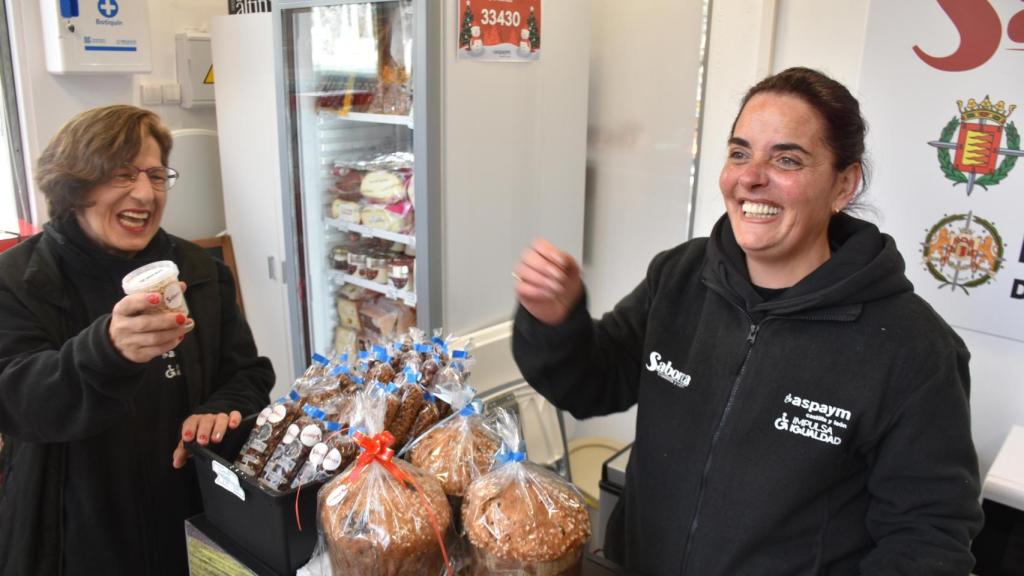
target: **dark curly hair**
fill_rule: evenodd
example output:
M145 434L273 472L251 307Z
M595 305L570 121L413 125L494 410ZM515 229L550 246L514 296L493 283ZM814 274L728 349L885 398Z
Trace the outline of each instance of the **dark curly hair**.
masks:
M172 136L157 115L150 111L127 105L115 105L88 110L79 114L66 123L51 140L38 160L35 178L37 185L46 197L51 218L59 218L88 205L87 195L94 187L107 181L117 169L127 162L131 162L141 149L145 136L153 136L161 151L161 163L166 166L172 147Z

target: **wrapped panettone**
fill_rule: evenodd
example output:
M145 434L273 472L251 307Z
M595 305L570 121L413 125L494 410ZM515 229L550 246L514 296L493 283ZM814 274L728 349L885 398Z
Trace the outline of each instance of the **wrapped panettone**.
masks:
M472 549L471 575L509 575L554 576L579 574L584 547L589 536L589 517L583 497L572 485L554 473L526 460L519 438L518 426L511 415L499 409L495 426L504 443L495 469L473 482L466 491L462 508L463 524Z
M451 523L451 510L441 487L433 477L396 458L390 447L394 438L380 427L384 410L379 398L360 392L358 402L376 406L365 426L359 426L353 436L361 451L356 461L344 473L330 481L319 491L318 506L322 548L335 575L386 576L439 576L449 565L444 539Z
M410 452L410 461L416 466L434 475L440 481L446 495L458 497L463 496L468 485L475 479L488 471L498 449L498 443L491 434L481 427L471 424L471 419L479 416L462 417L457 416L438 426L434 427L413 446Z
M441 483L447 495L451 497L461 497L472 481L488 472L500 445L500 440L493 431L486 427L482 413L482 406L472 401L476 391L456 380L441 383L437 395L447 400L457 412L454 416L435 426L414 441L409 450L409 459L416 466L434 475Z

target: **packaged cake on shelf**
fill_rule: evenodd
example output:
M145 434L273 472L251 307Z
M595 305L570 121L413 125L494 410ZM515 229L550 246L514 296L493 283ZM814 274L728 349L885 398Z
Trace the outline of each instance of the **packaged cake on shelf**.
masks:
M352 329L341 326L337 326L335 332L333 346L335 354L346 354L353 357L358 351L358 332Z
M340 324L343 327L358 331L362 329L362 324L360 319L359 310L362 303L343 297L336 298L336 307Z
M332 167L331 172L336 177L330 189L331 194L343 200L357 201L362 197L361 192L361 185L366 172L357 168L351 167L342 163L335 163Z
M360 194L368 202L372 204L390 205L399 203L408 199L407 191L409 181L412 175L411 169L404 168L387 170L374 170L365 174L361 181L360 188Z
M472 549L471 573L475 576L513 575L551 576L580 574L582 555L589 533L589 517L583 497L574 486L553 472L525 459L525 449L516 420L510 413L500 408L495 411L494 427L503 443L491 471L471 483L465 494L461 511L464 528Z
M402 303L385 297L380 297L373 300L365 302L359 307L359 319L363 329L363 336L377 342L388 342L405 333L416 324L415 311Z
M362 204L357 201L347 200L339 198L334 198L330 205L330 218L353 224L360 224L362 221L362 212L363 208Z
M367 227L387 232L402 234L408 234L413 231L414 223L412 205L407 201L388 205L376 204L363 204L360 211L359 217L362 224Z
M320 537L317 553L326 555L329 567L335 575L386 576L437 576L444 573L451 574L445 540L451 521L451 511L442 489L433 477L394 457L393 438L383 427L383 398L361 392L356 402L371 407L365 429L352 434L361 451L356 460L347 470L324 485L317 496Z

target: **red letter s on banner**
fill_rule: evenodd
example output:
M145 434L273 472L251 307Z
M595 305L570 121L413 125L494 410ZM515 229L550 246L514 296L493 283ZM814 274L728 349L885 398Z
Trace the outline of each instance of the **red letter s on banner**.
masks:
M1002 25L997 13L987 0L936 0L952 21L960 34L960 45L954 53L944 57L935 57L925 53L916 44L913 48L916 55L927 64L942 71L957 72L969 70L980 66L989 60L998 48L1002 33Z

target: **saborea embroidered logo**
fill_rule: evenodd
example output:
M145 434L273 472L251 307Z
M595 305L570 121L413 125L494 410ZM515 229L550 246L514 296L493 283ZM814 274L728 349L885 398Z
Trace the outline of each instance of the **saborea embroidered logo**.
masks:
M776 419L774 423L776 429L807 437L821 442L838 446L844 441L840 433L848 429L852 414L849 410L788 394L783 401L787 404L806 411L804 415L790 417L788 412L783 412L781 416Z
M661 362L662 355L656 351L652 351L649 357L649 362L646 366L648 371L656 373L659 377L680 388L685 388L689 386L691 377L679 370L673 368L671 361L665 362Z

